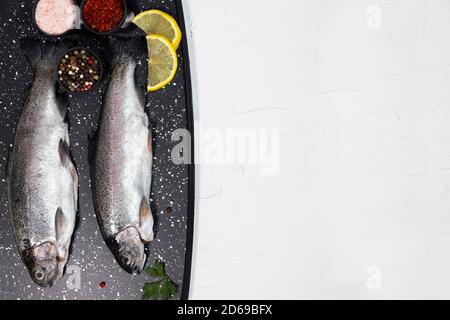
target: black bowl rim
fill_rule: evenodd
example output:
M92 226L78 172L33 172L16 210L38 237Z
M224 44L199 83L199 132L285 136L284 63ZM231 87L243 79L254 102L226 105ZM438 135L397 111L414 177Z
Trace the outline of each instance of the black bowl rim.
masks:
M92 50L86 47L77 46L79 47L74 47L64 52L58 60L56 71L57 80L61 88L62 88L67 92L70 94L83 94L91 92L98 86L101 81L103 77L103 65L102 61L96 53ZM76 50L85 50L91 54L96 58L99 63L100 68L99 79L99 80L95 82L91 89L88 90L83 92L70 91L59 79L58 68L59 70L59 65L60 61L64 58L65 55Z
M38 25L36 21L36 12L37 4L42 0L34 0L33 8L32 13L32 20L33 24L39 32L46 36L51 37L60 37L65 35L72 31L74 29L69 29L63 33L59 34L51 34L47 33L41 29ZM76 6L76 1L73 1L75 4Z
M121 21L116 27L111 30L107 32L100 32L93 30L85 20L83 12L84 5L85 5L87 1L91 1L89 0L84 0L81 2L80 9L80 16L84 26L91 32L98 35L104 35L106 36L111 34L115 32L121 28L125 21L127 16L127 10L128 10L126 1L125 0L121 0L124 6L124 13Z

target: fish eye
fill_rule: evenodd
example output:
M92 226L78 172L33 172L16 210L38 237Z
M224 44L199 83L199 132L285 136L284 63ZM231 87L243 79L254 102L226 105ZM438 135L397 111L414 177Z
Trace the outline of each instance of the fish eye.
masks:
M38 280L39 281L44 279L44 273L42 271L38 270L36 271L35 271L34 275L36 280Z
M132 261L131 257L129 255L125 255L122 260L125 265L130 265Z

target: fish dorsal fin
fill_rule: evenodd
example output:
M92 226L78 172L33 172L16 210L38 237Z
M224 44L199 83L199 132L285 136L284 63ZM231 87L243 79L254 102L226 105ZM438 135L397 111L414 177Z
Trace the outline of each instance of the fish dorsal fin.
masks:
M67 94L58 94L56 97L56 101L58 108L59 112L61 116L64 120L67 120L67 115L68 111L69 101Z
M140 235L141 235L142 240L149 242L153 241L154 235L153 230L154 222L152 213L149 204L148 200L144 197L141 202L139 214Z
M147 146L150 153L154 152L153 151L153 137L151 128L149 128L148 131Z
M10 147L8 150L6 161L5 170L5 178L9 179L9 177L11 166L11 160L13 151L13 147Z
M135 80L135 89L139 103L140 103L141 107L145 109L146 103L146 88L141 85L137 84L139 80Z
M59 145L58 149L61 162L63 165L67 165L68 164L70 160L69 155L69 146L67 142L62 139L60 139Z

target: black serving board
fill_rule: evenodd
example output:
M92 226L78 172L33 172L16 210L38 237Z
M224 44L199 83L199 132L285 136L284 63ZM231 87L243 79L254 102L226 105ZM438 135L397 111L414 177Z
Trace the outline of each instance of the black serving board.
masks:
M32 21L33 0L0 0L0 7L0 214L0 299L141 299L143 284L155 280L145 274L131 276L121 269L106 246L101 236L94 211L91 192L90 170L88 160L88 137L96 130L103 94L107 85L108 66L102 53L106 39L82 29L69 32L63 39L69 39L98 53L105 63L106 77L91 93L70 95L69 117L70 125L71 151L79 173L79 207L78 220L66 275L51 288L41 288L33 283L17 252L9 216L6 192L6 170L8 155L14 140L15 131L24 101L24 94L33 77L32 71L20 49L20 39L33 37L43 39L48 38L37 30ZM192 147L193 131L192 100L187 42L181 0L128 0L129 6L135 10L159 9L169 13L178 20L183 33L183 41L178 50L180 66L174 81L163 90L147 94L146 108L154 134L154 159L152 194L152 209L156 219L156 238L149 248L148 265L161 258L166 264L167 273L178 286L178 291L174 299L187 299L189 294L194 212L194 165L175 165L171 159L171 150L179 142L172 142L172 131L185 128L192 134L189 143ZM131 27L111 36L132 37L143 37L139 29Z

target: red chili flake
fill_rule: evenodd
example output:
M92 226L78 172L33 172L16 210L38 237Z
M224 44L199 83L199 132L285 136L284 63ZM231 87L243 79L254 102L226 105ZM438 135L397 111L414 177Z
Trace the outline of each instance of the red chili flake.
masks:
M105 283L104 281L100 283L99 286L99 287L103 289L104 288L106 287L106 281Z
M125 14L125 8L123 0L87 0L83 7L83 16L86 23L91 30L101 33L106 33L111 31L117 27L121 22Z

